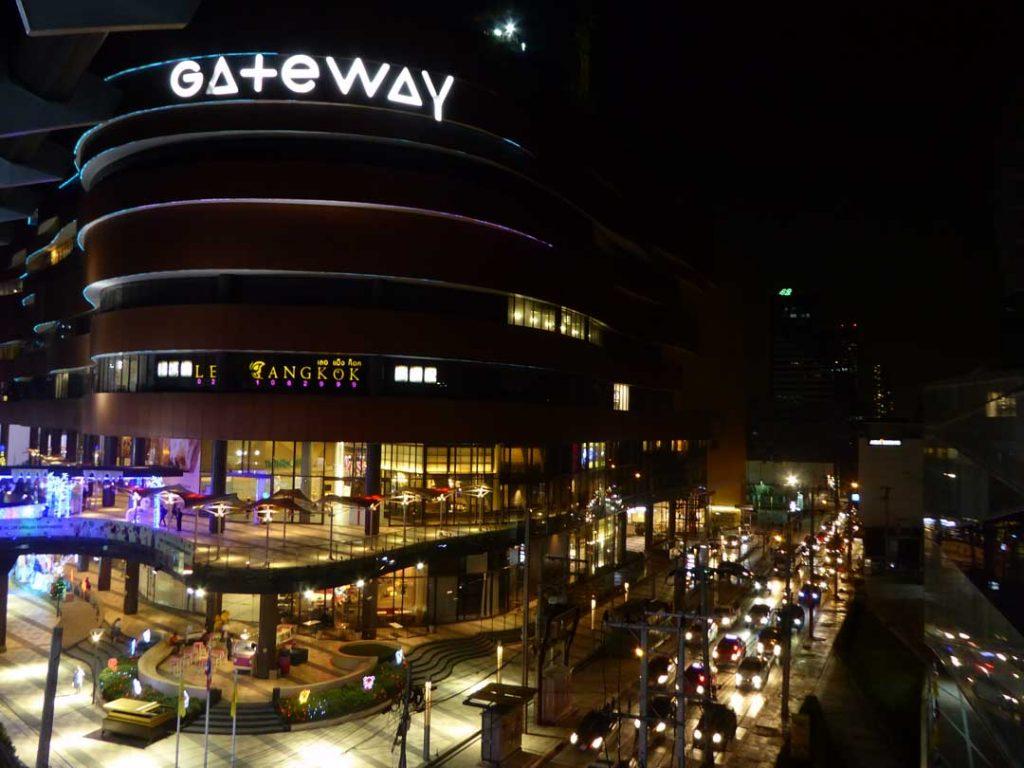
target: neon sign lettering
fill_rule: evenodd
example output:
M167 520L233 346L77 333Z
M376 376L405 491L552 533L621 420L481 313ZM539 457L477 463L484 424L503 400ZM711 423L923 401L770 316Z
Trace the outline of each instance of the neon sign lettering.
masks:
M345 383L352 389L357 389L361 385L362 360L338 357L333 359L319 359L308 364L276 362L262 359L255 359L249 362L248 369L251 382L257 387L266 387L307 388L314 387L322 389L330 387L340 389Z
M332 56L322 57L327 72L322 70L319 58L303 54L290 55L277 68L269 66L263 54L254 54L251 66L243 66L234 74L226 56L218 56L208 77L199 61L190 59L178 62L171 70L169 80L171 91L181 99L191 99L202 93L207 96L239 96L244 85L255 94L263 93L266 83L278 80L287 91L299 95L313 94L324 80L333 84L341 96L358 95L357 85L366 99L373 99L382 93L388 102L418 109L424 108L429 100L434 120L443 121L443 107L454 83L454 76L447 75L437 83L427 70L421 70L418 77L407 67L393 67L388 63L379 63L372 75L360 58L353 59L347 69Z

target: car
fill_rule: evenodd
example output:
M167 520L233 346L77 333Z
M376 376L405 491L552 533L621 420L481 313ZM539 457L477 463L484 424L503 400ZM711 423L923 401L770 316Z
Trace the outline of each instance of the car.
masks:
M675 663L672 658L664 654L651 655L648 664L648 681L650 686L655 687L664 687L668 686L675 675Z
M714 623L723 629L727 629L731 628L738 618L738 611L734 606L718 605L712 611L711 617Z
M703 662L698 661L690 664L683 673L684 679L683 683L684 695L689 699L696 699L708 696L714 697L716 689L714 678L710 670L706 668Z
M747 626L756 627L765 627L769 626L772 607L766 603L754 603L746 613L744 617L744 622Z
M732 561L724 561L719 564L717 570L720 577L733 577L742 580L750 580L753 576L752 572L740 563Z
M772 596L772 590L769 582L770 574L758 574L752 581L750 590L754 597L764 598L768 598Z
M618 719L613 715L613 706L609 703L599 709L593 709L586 713L570 735L570 743L581 751L600 750L607 740L610 734L617 728Z
M822 592L818 585L807 582L803 584L798 593L798 601L801 605L808 606L816 606L820 605Z
M742 543L741 538L738 534L729 534L724 536L723 537L723 544L726 549L739 549Z
M664 733L674 724L676 716L676 703L674 697L663 694L659 694L650 697L648 701L648 725L649 731L658 734ZM639 730L641 726L640 718L636 718L633 725Z
M700 718L693 732L693 746L698 749L724 750L728 744L735 736L738 724L736 713L726 705L717 703L708 703L704 708Z
M764 657L753 655L745 658L741 661L735 676L735 683L738 690L745 691L760 691L764 689L768 682L774 658L770 656Z
M746 642L736 634L726 634L718 643L712 653L712 659L720 666L738 664L746 653Z
M716 639L718 632L718 625L713 621L709 623L704 618L696 618L688 626L685 632L684 638L687 646L694 648L702 648L705 631L705 627L707 627L708 642L711 643Z
M1000 683L985 674L974 677L968 677L967 680L971 683L974 694L979 700L1016 720L1022 716L1021 699Z
M804 622L804 612L802 607L792 603L788 603L775 610L775 625L781 630L785 620L788 616L790 623L790 632L798 632L802 629Z
M776 627L769 627L760 631L756 642L755 651L758 656L764 657L768 656L777 658L781 656L782 646L782 639L781 630Z

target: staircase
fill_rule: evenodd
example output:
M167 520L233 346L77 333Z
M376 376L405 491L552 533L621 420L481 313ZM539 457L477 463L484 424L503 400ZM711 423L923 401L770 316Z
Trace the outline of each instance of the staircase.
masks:
M241 735L255 735L284 732L290 730L288 725L282 720L271 702L262 703L237 703L237 733ZM222 701L210 707L210 733L218 735L230 735L232 731L232 721L229 703ZM204 733L204 712L202 711L191 722L182 729L185 733Z
M489 634L482 633L471 637L447 639L424 644L413 649L406 657L412 669L412 685L422 685L428 678L435 684L451 675L455 666L460 663L468 660L492 655L499 640L504 643L516 642L522 638L517 629Z

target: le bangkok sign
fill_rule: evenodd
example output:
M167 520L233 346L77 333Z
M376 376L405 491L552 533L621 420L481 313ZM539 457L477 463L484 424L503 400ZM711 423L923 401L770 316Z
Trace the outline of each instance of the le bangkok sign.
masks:
M366 64L359 58L349 60L298 54L286 56L257 53L252 55L206 57L179 61L170 69L169 82L172 93L181 99L204 97L250 98L262 95L280 94L289 98L297 96L324 100L351 99L422 110L439 122L443 120L445 103L453 88L454 76L434 76L425 70L415 72L408 67L381 63Z
M327 358L304 359L290 356L252 358L248 364L248 386L256 389L307 390L358 390L362 385L363 361L357 358L340 356Z

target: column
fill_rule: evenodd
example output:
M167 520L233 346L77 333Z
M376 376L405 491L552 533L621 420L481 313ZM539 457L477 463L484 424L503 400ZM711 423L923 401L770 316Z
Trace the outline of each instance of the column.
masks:
M10 464L10 454L8 449L9 433L9 425L5 423L0 425L0 448L4 453L7 464Z
M6 652L7 613L8 602L9 584L10 572L16 561L16 557L8 555L0 559L0 653Z
M135 615L138 611L140 572L140 562L136 560L125 560L125 578L124 615Z
M89 555L83 554L79 554L77 558L77 569L79 572L86 573L89 571L89 567L91 558Z
M207 632L213 632L216 616L222 612L223 608L223 595L219 592L207 591L205 599L205 627Z
M643 498L645 510L644 515L644 549L648 554L653 548L654 501L652 496L648 495Z
M104 466L113 466L117 465L118 453L119 437L115 436L104 436L102 444L102 455L101 464Z
M112 559L108 557L102 557L100 563L96 589L99 591L109 591L110 589L112 566Z
M86 465L94 465L95 461L94 457L96 448L98 443L96 436L91 434L82 434L82 463Z
M147 440L143 437L132 437L131 462L131 466L145 466L147 458Z
M627 550L626 544L627 534L627 525L628 521L626 512L623 511L617 514L616 553L616 565L621 565L625 558L625 554Z
M227 440L213 440L212 444L211 465L211 484L210 493L215 496L224 495L226 491ZM223 532L225 522L224 517L220 519L210 514L208 528L211 535Z
M66 434L66 461L69 463L79 463L79 433L76 431L68 431Z
M668 517L668 540L670 549L674 546L676 538L676 531L677 501L673 493L673 497L669 500Z
M260 594L259 631L254 677L261 679L269 679L270 671L277 668L276 632L278 623L277 594Z
M40 428L36 427L30 427L29 436L29 449L38 449L40 442Z
M365 496L381 495L381 460L382 452L380 443L366 443L365 479ZM380 522L380 505L366 511L364 531L367 536L379 534Z
M370 579L365 582L361 596L361 622L362 628L361 639L377 639L377 602L378 584L376 579Z

